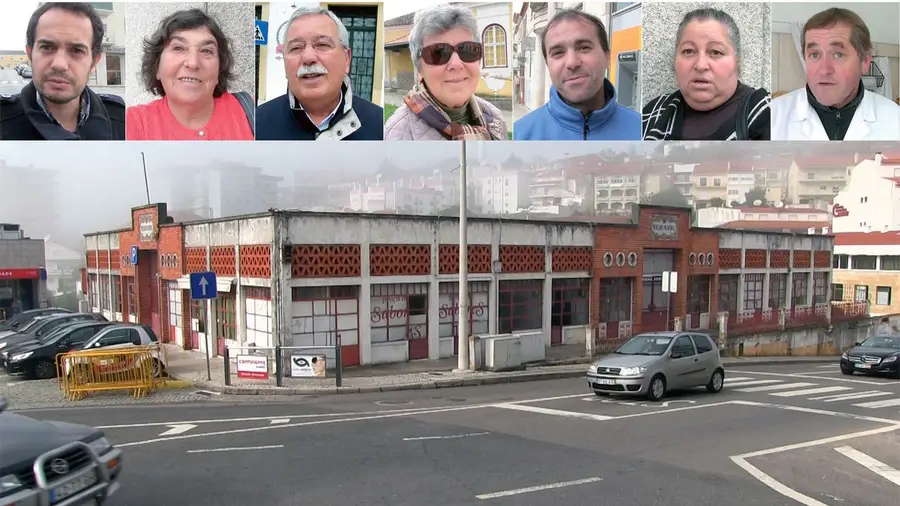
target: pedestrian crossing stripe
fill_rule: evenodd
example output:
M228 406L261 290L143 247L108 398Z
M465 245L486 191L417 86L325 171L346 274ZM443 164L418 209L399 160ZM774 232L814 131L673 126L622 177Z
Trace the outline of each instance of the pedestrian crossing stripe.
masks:
M815 383L800 382L794 383L770 385L746 388L740 388L736 391L750 393L765 392L785 389L807 387L812 387L817 385Z
M794 397L806 395L813 395L823 393L852 390L850 387L836 386L832 386L830 387L823 387L798 390L789 390L791 391L773 393L772 395L780 397Z
M808 397L806 400L828 402L853 401L895 395L895 392L889 392L873 390L858 392L852 391L852 387L840 386L821 386L815 383L802 382L786 383L782 380L761 380L754 377L735 377L726 379L723 386L738 392L751 393L766 393L773 396L789 398L822 394L829 394L812 397ZM856 403L851 406L870 409L900 407L900 398L892 398Z
M878 401L874 401L856 404L853 406L875 409L879 408L900 406L900 398L896 398L892 399Z

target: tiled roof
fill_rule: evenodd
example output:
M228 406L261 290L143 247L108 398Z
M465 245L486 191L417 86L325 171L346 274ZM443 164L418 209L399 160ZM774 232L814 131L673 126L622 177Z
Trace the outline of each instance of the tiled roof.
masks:
M888 232L848 232L835 234L835 245L900 245L900 232L896 231L890 231Z
M810 228L815 228L819 229L830 226L828 220L816 221L800 221L778 220L737 220L720 225L718 228L734 229L775 231L790 230L800 230L805 231Z

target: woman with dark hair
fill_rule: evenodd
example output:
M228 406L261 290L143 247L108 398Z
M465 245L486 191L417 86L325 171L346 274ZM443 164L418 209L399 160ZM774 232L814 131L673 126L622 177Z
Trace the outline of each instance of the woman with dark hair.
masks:
M643 140L770 140L771 106L771 96L765 88L756 89L740 82L741 44L738 27L732 17L723 11L711 8L702 8L687 13L678 27L675 44L674 67L677 90L654 98L644 106L642 117Z
M251 97L247 92L229 93L228 88L233 75L233 60L229 40L213 18L199 9L176 11L163 19L155 33L143 41L143 53L140 77L146 89L160 98L149 103L129 107L126 114L126 140L254 140L255 107Z

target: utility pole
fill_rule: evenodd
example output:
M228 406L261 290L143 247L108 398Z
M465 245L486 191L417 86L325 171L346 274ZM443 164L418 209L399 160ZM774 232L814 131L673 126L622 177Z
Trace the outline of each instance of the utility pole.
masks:
M467 201L467 179L466 140L461 140L460 145L459 194L459 282L458 305L458 370L463 371L469 370L469 352L468 348L469 324L469 308L467 278Z
M148 180L146 163L145 156L144 152L142 150L141 154L142 158L143 172L147 202L147 206L151 204Z

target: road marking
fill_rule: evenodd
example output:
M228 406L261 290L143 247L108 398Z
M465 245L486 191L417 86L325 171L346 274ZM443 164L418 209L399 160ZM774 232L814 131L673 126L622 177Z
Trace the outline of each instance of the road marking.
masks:
M594 396L596 394L590 393L585 394L575 394L542 398L534 399L530 399L518 401L512 401L504 403L505 404L516 405L525 404L546 402L560 400L584 397Z
M821 365L817 367L818 369L833 368L836 366L832 364L828 364L830 365Z
M752 393L773 391L777 390L795 388L816 386L816 384L814 383L797 382L799 383L787 383L772 385L747 388L737 389L738 392Z
M603 480L601 477L593 477L583 479L523 488L484 494L476 495L476 499L485 500L506 497L541 491L568 487L598 482Z
M748 377L726 377L724 380L725 383L743 381L752 380L756 378Z
M867 402L863 403L853 404L853 406L872 409L882 408L887 407L900 406L900 398L896 398L892 399Z
M892 392L872 391L864 391L855 393L823 396L810 398L810 400L821 400L824 402L833 402L858 399L888 395L892 395Z
M726 381L724 384L725 387L735 388L736 387L744 387L754 385L758 385L778 383L783 383L783 380L752 380L748 381L743 381L735 383Z
M763 407L781 409L812 414L819 414L860 421L896 425L900 424L900 420L875 417L871 417L863 415L811 408L789 405L761 402L755 401L735 400L729 402L739 405Z
M469 437L474 437L478 436L489 435L489 432L479 432L477 433L473 433L463 434L444 436L434 436L412 437L401 439L404 441L437 440L458 439Z
M874 385L883 386L890 384L883 382L862 380L840 377L816 376L793 373L777 373L758 371L747 371L741 370L742 374L751 374L755 375L803 379L818 379L832 381L839 381L841 382Z
M292 420L289 418L281 418L277 419L270 420L270 424L274 425L277 424L281 424L288 423Z
M385 414L321 420L284 424L270 425L258 427L226 430L206 433L192 434L186 434L168 437L161 437L145 440L136 441L115 445L119 447L141 446L154 443L213 436L230 435L278 429L362 421L393 418L410 416L487 408L494 404L480 404L476 405L430 409L426 411L416 411L390 412Z
M667 414L675 412L697 409L733 404L733 401L725 401L725 402L697 405L668 409L667 410L651 411L611 417L614 420L625 419L639 417L653 415Z
M172 436L185 433L197 427L197 425L193 424L177 424L173 425L169 425L170 429L158 435L160 436Z
M829 387L822 387L816 388L773 393L769 395L781 397L791 397L807 395L813 395L823 393L843 391L852 390L852 387L834 386Z
M547 408L543 408L534 406L519 405L508 403L492 405L496 408L513 410L571 418L582 419L586 419L598 421L603 421L612 419L613 417L602 415L597 415L571 411L566 411Z
M885 433L900 430L900 422L894 421L892 425L875 429L816 440L773 448L730 457L733 462L759 481L778 493L796 501L806 506L828 506L828 505L788 487L749 463L746 459L797 449L824 445L841 441ZM744 401L734 401L739 404L749 404Z
M189 454L206 453L222 452L239 451L249 451L270 449L283 448L285 445L268 445L266 446L236 447L226 448L207 449L189 450L185 452Z
M849 446L842 446L834 449L839 453L853 460L862 466L875 473L896 485L900 486L900 471L872 457Z

